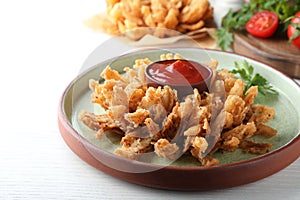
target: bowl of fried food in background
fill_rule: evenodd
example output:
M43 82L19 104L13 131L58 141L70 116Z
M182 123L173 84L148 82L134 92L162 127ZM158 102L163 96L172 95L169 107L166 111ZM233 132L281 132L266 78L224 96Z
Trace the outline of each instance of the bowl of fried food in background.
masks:
M215 31L215 24L213 18L213 8L208 0L182 0L170 1L148 0L147 1L141 0L132 1L126 0L115 1L113 0L106 0L106 12L96 15L85 21L85 24L92 29L106 33L112 36L124 36L133 41L137 41L141 39L146 35L153 35L155 38L164 39L166 43L171 43L175 40L168 40L168 38L177 37L183 34L199 41L199 46L206 48L216 48L215 39L212 35Z

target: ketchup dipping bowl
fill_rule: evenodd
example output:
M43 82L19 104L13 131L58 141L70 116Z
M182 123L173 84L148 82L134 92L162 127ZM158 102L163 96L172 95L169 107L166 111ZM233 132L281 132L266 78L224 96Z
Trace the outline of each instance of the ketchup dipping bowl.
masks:
M198 89L199 93L209 90L210 83L212 75L212 70L208 67L199 63L194 61L178 59L172 60L165 60L152 63L146 68L146 78L148 86L152 87L156 87L168 85L173 89L177 90L177 94L180 100L187 95L193 93L193 89L196 88Z

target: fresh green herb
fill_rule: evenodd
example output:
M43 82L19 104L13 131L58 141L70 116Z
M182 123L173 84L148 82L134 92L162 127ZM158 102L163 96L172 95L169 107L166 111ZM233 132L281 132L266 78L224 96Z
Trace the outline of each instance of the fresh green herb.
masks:
M258 11L265 10L271 11L277 14L280 21L284 21L291 16L293 16L298 10L299 12L300 5L300 1L298 0L290 1L292 0L267 0L269 1L262 0L253 0L256 1L257 3ZM294 6L293 4L294 2Z
M243 62L235 62L234 65L235 69L231 70L230 72L234 74L238 74L240 77L246 84L244 92L244 95L248 89L252 86L257 86L260 93L264 95L269 94L278 95L278 91L275 90L264 77L257 73L254 74L254 69L252 65L250 65L246 60Z
M218 37L217 41L218 45L222 50L228 50L232 43L234 38L232 33L227 30L226 28L221 27L217 29L216 34Z
M280 21L280 23L284 23L285 20L291 16L293 16L296 12L300 10L300 0L294 0L294 6L289 2L292 0L250 0L249 3L244 2L240 10L235 13L231 9L222 20L222 26L217 30L216 34L218 38L217 43L222 50L229 50L231 46L233 40L233 36L232 31L237 30L244 29L245 25L250 18L257 12L265 10L273 12L277 14Z
M218 46L223 50L229 50L234 38L234 37L231 31L234 30L238 30L239 28L244 26L251 17L252 16L254 11L250 4L245 4L245 2L242 6L241 10L238 12L234 12L230 9L229 11L222 21L222 27L218 28L216 32L217 38L218 36L217 42Z

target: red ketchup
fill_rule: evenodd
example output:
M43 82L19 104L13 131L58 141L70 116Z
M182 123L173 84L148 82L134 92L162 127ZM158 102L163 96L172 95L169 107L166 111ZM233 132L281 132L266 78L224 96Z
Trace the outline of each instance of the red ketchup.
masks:
M188 83L193 84L203 81L203 78L201 74L200 68L198 63L193 62L185 60L168 60L161 62L157 62L156 64L152 65L150 69L149 70L149 74L155 79L161 82L168 84L184 84Z
M165 60L163 61L159 61L151 64L147 67L146 72L146 76L149 86L155 86L153 87L168 85L173 88L181 91L187 88L198 88L199 92L207 90L210 79L212 75L212 71L207 67L201 64L194 61L184 60Z

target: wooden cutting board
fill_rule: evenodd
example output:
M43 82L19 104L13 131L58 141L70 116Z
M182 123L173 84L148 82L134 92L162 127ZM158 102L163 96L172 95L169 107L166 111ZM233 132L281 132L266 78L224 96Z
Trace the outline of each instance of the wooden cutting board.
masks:
M266 39L258 38L254 37L245 31L241 32L235 32L234 35L235 39L233 45L233 50L237 53L253 58L264 63L268 64L282 72L294 78L300 78L300 49L289 43L286 37L277 35L271 37Z

